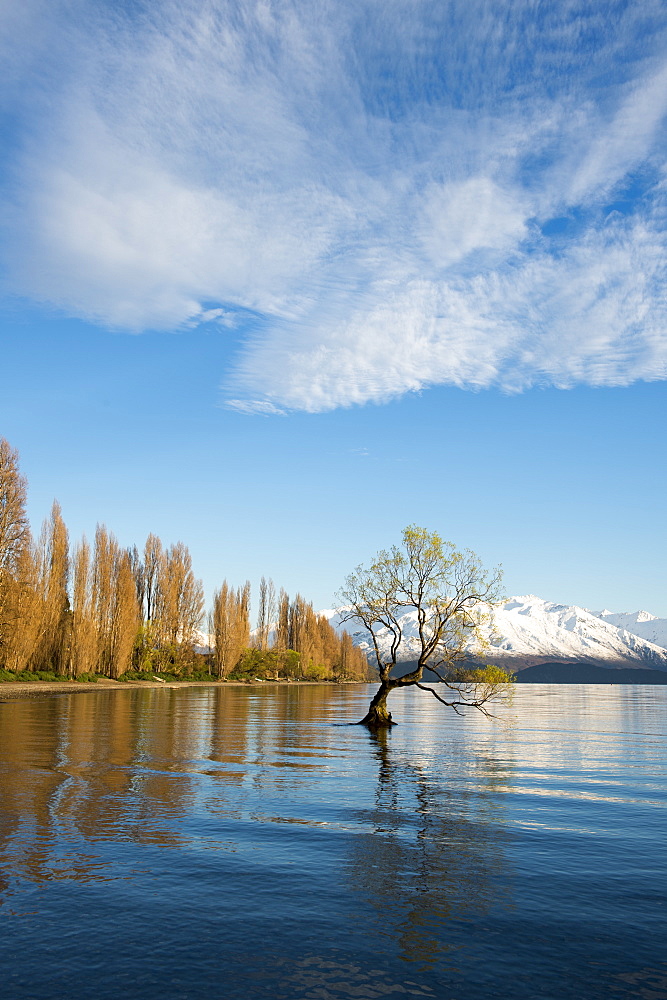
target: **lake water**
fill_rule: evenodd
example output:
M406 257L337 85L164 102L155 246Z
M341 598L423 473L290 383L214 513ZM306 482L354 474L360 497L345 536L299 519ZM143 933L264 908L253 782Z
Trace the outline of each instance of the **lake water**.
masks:
M522 685L494 721L472 714L460 719L418 689L393 694L390 706L400 725L380 739L361 727L340 724L363 716L372 687L269 686L104 691L0 703L0 995L7 1000L145 1000L272 998L325 1000L426 997L441 1000L667 998L667 688Z

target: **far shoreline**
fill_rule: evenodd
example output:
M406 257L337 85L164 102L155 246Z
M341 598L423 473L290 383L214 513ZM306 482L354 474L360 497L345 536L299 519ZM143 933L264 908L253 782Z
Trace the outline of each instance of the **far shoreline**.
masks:
M311 686L321 685L334 686L373 683L362 681L344 681L287 679L275 680L266 679L240 680L180 681L124 681L102 678L96 682L60 681L0 681L0 702L25 698L45 697L53 695L101 691L118 691L132 689L160 689L249 687L272 686Z

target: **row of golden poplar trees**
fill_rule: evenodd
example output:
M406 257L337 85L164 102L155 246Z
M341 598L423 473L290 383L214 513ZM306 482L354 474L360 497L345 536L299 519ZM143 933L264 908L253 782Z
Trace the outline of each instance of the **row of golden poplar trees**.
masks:
M190 553L182 541L167 547L151 533L142 551L122 548L105 526L98 525L92 545L84 539L72 547L59 505L55 502L38 538L32 536L26 512L27 483L20 472L18 452L0 438L0 671L48 672L73 679L98 674L117 679L130 670L194 675L205 670L219 678L229 677L245 663L252 670L278 676L349 679L366 679L368 662L346 632L341 636L299 594L292 601L282 589L278 594L272 581L263 578L259 587L258 626L251 638L249 582L235 589L225 582L214 594L212 610L206 616L203 584L194 576ZM207 637L200 632L203 625L208 627Z

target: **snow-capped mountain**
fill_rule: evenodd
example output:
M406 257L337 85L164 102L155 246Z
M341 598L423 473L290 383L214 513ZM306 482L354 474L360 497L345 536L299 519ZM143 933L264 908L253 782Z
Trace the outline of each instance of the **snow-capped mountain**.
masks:
M598 616L610 624L618 628L623 629L633 634L641 637L655 645L667 648L667 618L658 618L645 611L614 613L604 609Z
M667 649L582 608L551 603L533 595L513 597L493 612L493 626L489 625L484 629L489 645L483 650L471 645L467 652L472 659L504 666L515 670L547 662L576 662L611 667L648 668L667 671ZM402 617L401 622L405 639L399 656L402 661L416 658L418 648L415 611L409 611ZM355 643L371 652L367 633L352 622L341 622L341 612L335 610L320 612L327 616L336 629L345 628L352 633ZM381 650L388 649L390 634L378 633Z
M484 658L499 664L520 659L522 667L550 661L574 661L608 666L639 667L667 670L667 650L649 641L626 628L620 627L581 608L551 603L532 595L510 599L495 612L495 627L498 637L491 640L492 647Z

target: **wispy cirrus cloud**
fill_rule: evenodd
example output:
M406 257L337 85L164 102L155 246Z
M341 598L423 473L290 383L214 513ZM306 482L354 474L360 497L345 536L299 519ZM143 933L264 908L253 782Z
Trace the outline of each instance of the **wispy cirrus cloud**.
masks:
M34 2L5 17L6 103L17 120L4 181L5 287L104 325L133 331L182 328L216 319L242 333L248 310L255 318L225 383L231 406L243 412L318 411L385 399L436 384L517 391L533 385L616 385L667 376L665 281L665 115L667 111L667 15L653 0L600 4L581 0L550 4L471 2L322 3L205 1L123 6L85 1L46 5Z

